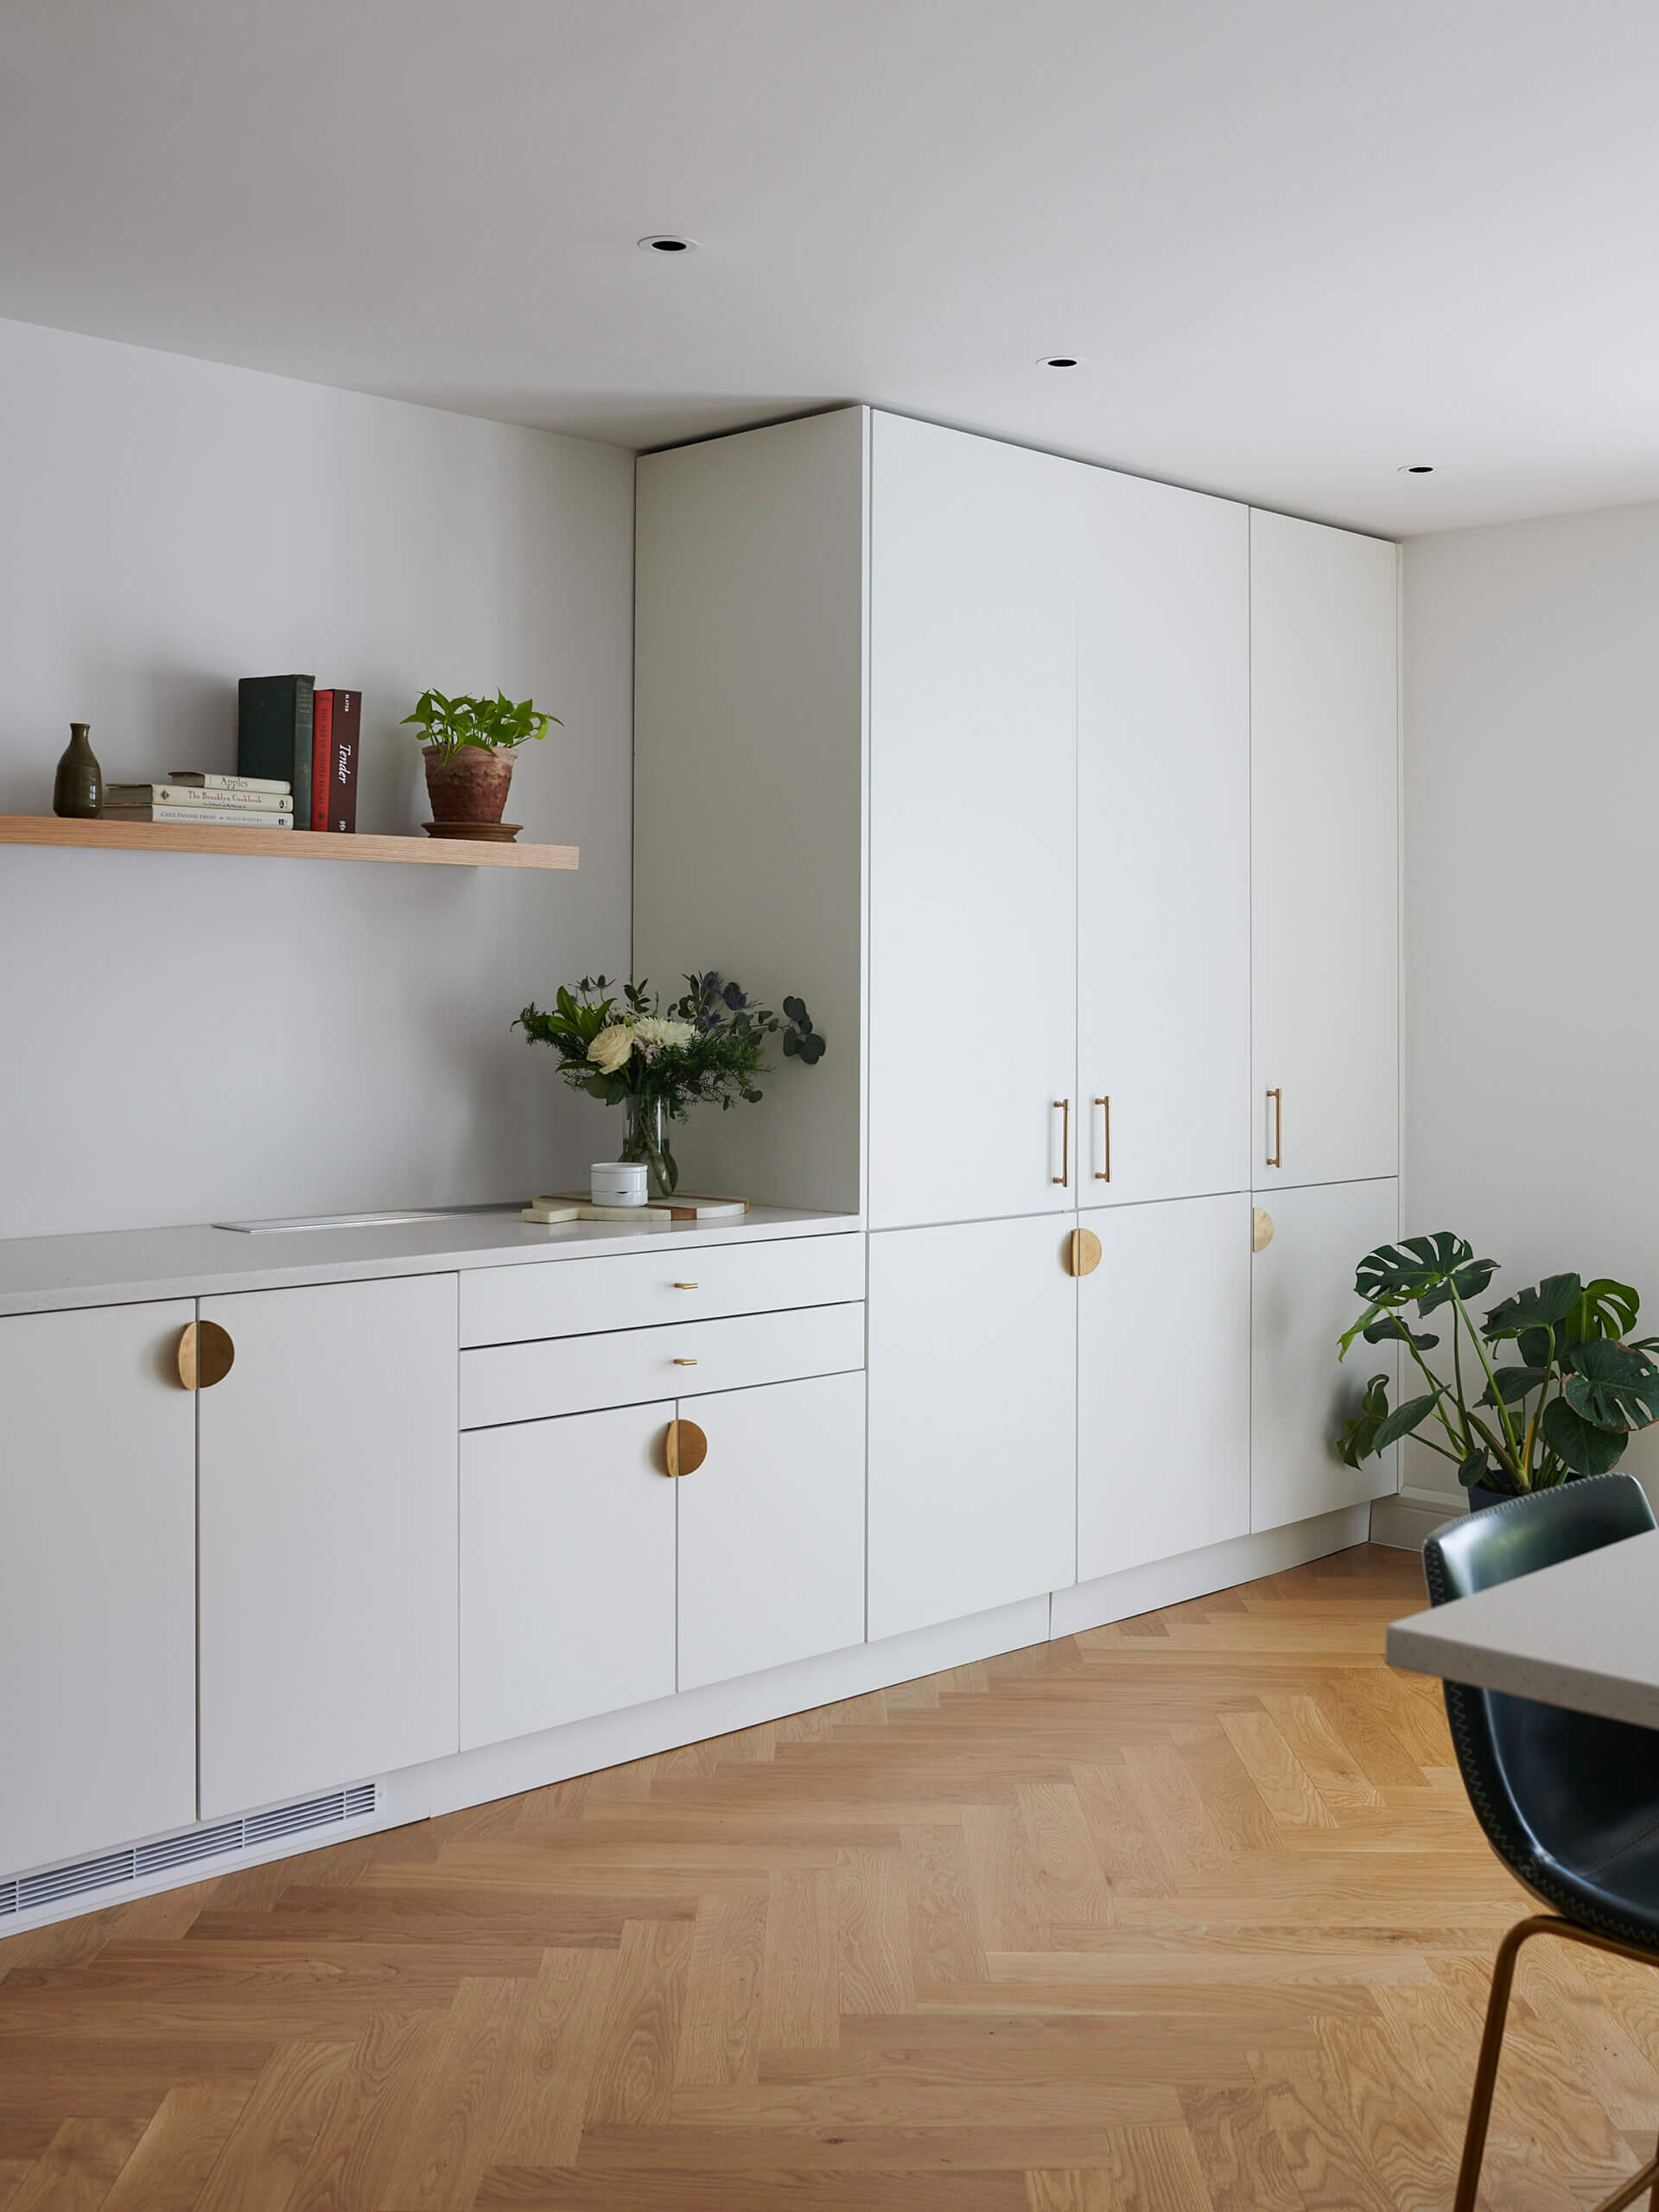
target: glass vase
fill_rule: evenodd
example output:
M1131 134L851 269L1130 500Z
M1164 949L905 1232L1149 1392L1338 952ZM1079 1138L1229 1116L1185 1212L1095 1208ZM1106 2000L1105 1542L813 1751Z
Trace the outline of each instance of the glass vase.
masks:
M669 1115L663 1097L630 1094L626 1102L626 1117L624 1144L619 1157L624 1162L645 1162L648 1171L648 1195L659 1200L671 1197L677 1185L678 1171L669 1141Z

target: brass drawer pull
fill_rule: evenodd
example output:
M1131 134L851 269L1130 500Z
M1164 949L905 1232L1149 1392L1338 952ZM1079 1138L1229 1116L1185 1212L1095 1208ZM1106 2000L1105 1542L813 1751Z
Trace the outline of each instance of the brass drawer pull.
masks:
M1110 1098L1109 1095L1095 1098L1093 1103L1103 1109L1103 1145L1104 1169L1096 1171L1095 1179L1109 1183L1111 1177L1111 1142Z
M677 1290L683 1291L695 1291L700 1287L696 1281L676 1281L672 1287Z
M1066 1243L1066 1271L1074 1277L1084 1277L1095 1271L1102 1259L1102 1246L1098 1236L1088 1228L1080 1227L1070 1232Z
M1070 1097L1063 1100L1052 1102L1052 1109L1062 1111L1063 1120L1062 1140L1062 1175L1050 1179L1055 1185L1069 1187L1070 1120Z
M177 1351L177 1367L181 1387L191 1391L214 1387L231 1371L236 1351L229 1332L211 1319L188 1324L182 1331Z
M1282 1097L1281 1089L1274 1088L1266 1092L1267 1098L1273 1102L1274 1117L1273 1150L1267 1156L1265 1165L1276 1168L1282 1167Z
M698 1360L695 1357L676 1357L672 1363L679 1367L696 1367L698 1363Z

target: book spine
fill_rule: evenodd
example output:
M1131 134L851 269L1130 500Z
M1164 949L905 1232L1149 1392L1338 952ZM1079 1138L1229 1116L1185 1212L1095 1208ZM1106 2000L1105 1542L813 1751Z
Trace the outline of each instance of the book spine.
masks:
M99 818L120 821L148 821L229 826L251 830L293 829L295 817L290 814L256 814L245 810L194 805L155 804L151 805L119 805L103 808Z
M250 776L214 774L198 772L169 772L169 784L195 790L219 792L245 791L291 798L292 785L289 779L264 779Z
M334 693L332 760L327 803L327 828L338 833L355 833L360 736L361 693L341 690Z
M308 825L313 832L322 832L330 827L331 764L335 691L321 689L314 693L310 803Z
M257 815L293 812L292 796L232 790L209 790L184 785L162 784L147 787L147 803L162 804L207 805Z
M309 825L314 677L292 673L282 677L241 678L238 687L238 774L261 781L292 783L296 821Z
M294 680L292 751L292 775L296 825L308 827L310 820L315 679L308 676L296 676Z

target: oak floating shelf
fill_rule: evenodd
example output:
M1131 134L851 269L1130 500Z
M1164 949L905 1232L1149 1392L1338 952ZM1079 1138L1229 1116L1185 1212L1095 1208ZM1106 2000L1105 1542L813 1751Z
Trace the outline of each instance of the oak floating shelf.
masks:
M435 839L422 836L342 834L168 823L62 819L52 816L0 815L0 844L239 855L250 856L534 869L577 869L580 849L574 846Z

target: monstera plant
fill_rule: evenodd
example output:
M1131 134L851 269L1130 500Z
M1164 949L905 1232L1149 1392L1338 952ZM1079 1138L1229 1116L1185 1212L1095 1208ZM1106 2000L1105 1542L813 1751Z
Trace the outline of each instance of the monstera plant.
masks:
M1358 1415L1343 1427L1338 1449L1351 1467L1408 1435L1454 1463L1464 1487L1498 1496L1520 1494L1616 1467L1632 1433L1659 1420L1659 1338L1630 1341L1640 1309L1637 1291L1610 1279L1559 1274L1497 1303L1478 1323L1469 1307L1487 1288L1498 1266L1450 1231L1378 1247L1358 1262L1355 1287L1365 1310L1339 1341L1344 1359L1355 1342L1401 1344L1420 1371L1423 1388L1390 1410L1386 1375L1371 1376ZM1449 1341L1412 1326L1409 1309L1419 1322L1442 1313ZM1449 1380L1425 1355L1438 1350L1452 1367Z

